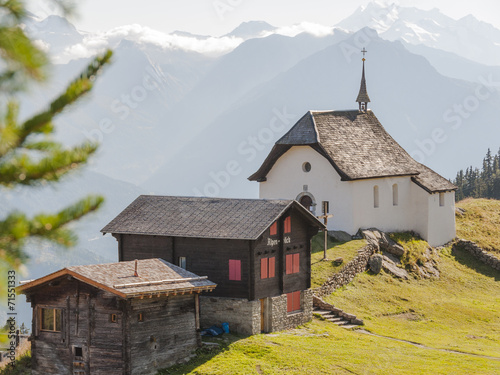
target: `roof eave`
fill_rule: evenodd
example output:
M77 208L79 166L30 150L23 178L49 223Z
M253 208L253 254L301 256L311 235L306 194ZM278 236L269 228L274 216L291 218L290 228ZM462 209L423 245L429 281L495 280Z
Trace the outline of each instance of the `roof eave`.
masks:
M436 189L430 189L419 181L413 177L411 178L412 182L413 182L420 187L430 194L436 193L447 192L456 191L458 188L455 186L454 188Z
M90 279L78 273L67 268L63 269L48 275L25 284L18 286L17 289L20 292L26 292L30 289L40 286L58 278L66 275L71 276L76 279L99 289L107 291L112 293L122 298L126 299L126 294L120 292L110 287Z

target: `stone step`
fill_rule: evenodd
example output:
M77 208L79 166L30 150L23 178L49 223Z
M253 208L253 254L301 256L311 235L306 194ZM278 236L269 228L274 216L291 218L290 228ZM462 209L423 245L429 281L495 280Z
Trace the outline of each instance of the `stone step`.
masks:
M319 310L314 309L313 312L317 314L323 315L327 315L331 314L331 311L327 310L321 310L317 309Z
M355 320L356 318L356 316L352 314L344 313L341 315L348 320Z
M348 324L343 325L339 326L345 329L352 329L358 327L358 325Z
M344 321L344 319L340 317L335 317L331 318L326 319L331 322L335 322Z
M345 320L341 320L337 321L331 322L339 326L348 325L350 325L350 322Z

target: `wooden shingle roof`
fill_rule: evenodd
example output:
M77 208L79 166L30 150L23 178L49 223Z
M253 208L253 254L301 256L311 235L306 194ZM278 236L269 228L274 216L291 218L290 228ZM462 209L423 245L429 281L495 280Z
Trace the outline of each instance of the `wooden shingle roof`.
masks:
M205 277L201 277L193 273L158 258L153 259L137 260L137 277L135 273L136 261L132 261L104 264L77 266L68 267L38 279L19 285L18 290L23 293L28 293L32 290L64 276L69 276L102 290L106 290L123 298L130 298L149 295L188 293L214 290L216 285Z
M300 145L309 145L328 159L344 181L397 176L412 176L412 180L427 191L432 192L455 190L455 186L447 180L432 170L414 160L385 130L371 110L364 112L356 110L347 111L310 111L297 122L288 133L278 140L270 153L258 171L248 178L249 180L264 181L268 173L276 162L290 147Z
M294 200L235 199L191 197L161 196L151 196L141 195L100 231L105 233L155 235L181 237L255 240L287 210L291 207L295 207L315 226L322 229L324 225L304 207Z

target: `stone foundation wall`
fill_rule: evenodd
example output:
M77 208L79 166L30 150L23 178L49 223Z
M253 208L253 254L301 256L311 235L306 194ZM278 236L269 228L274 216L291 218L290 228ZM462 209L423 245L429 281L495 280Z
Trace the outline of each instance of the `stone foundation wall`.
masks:
M312 319L313 301L313 289L309 289L301 292L301 304L302 310L298 312L290 313L287 312L287 295L282 295L275 297L269 299L271 304L270 309L272 313L271 320L271 326L269 330L273 332L293 328L306 323Z
M261 332L260 309L260 301L250 301L243 299L220 297L216 297L200 296L200 323L203 328L207 328L215 324L221 324L224 322L228 322L230 331L249 335L256 334Z
M457 246L462 248L466 250L479 260L493 268L493 269L500 270L500 259L496 258L494 255L487 252L481 248L475 243L467 240L459 239L453 246L453 247Z
M340 271L329 278L321 287L314 289L314 294L320 297L331 294L335 290L351 282L357 274L367 270L369 257L375 252L375 247L371 245L368 245L359 250L357 256L344 266Z
M219 325L226 321L229 325L230 331L250 335L261 333L261 304L260 300L250 301L243 299L220 297L214 297L200 296L200 323L203 328L207 328L215 324ZM313 290L309 289L301 292L301 311L292 313L287 313L287 298L286 294L274 297L267 298L265 306L267 310L267 321L265 325L265 331L270 332L274 332L292 328L305 323L312 319L313 304Z

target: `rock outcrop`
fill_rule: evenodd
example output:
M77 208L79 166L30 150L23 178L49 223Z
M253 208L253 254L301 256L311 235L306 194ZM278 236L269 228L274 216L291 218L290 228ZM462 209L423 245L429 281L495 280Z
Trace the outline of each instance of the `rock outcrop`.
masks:
M357 235L361 236L366 239L368 243L382 253L381 259L373 255L370 259L370 269L375 273L379 273L378 263L381 261L381 269L399 279L408 280L413 273L416 277L427 278L439 278L440 274L438 268L437 257L437 253L429 247L424 254L425 261L419 265L412 265L410 271L406 270L402 264L401 259L405 254L405 249L389 237L389 235L375 228L371 228L364 230L360 230Z

